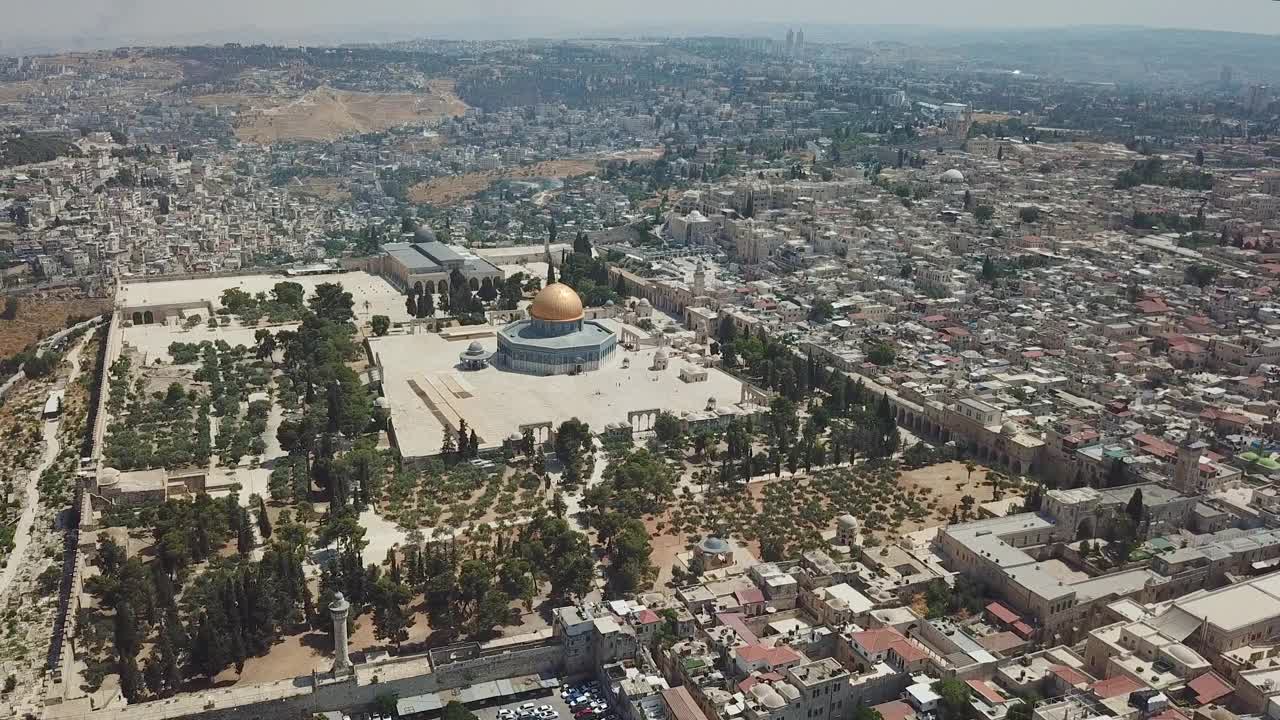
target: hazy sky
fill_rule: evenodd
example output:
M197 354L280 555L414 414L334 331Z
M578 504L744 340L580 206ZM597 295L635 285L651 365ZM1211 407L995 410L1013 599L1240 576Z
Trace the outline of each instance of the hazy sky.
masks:
M1113 24L1222 30L1280 34L1280 2L1267 0L897 0L547 0L0 0L5 21L0 27L1 50L48 40L73 40L99 44L105 39L161 41L167 35L216 35L219 40L235 40L237 34L267 34L286 42L320 31L339 38L349 32L353 41L379 30L397 34L490 36L563 35L579 32L625 32L628 27L663 28L673 32L707 33L722 27L727 35L742 23L792 24L818 30L823 23L1000 27Z

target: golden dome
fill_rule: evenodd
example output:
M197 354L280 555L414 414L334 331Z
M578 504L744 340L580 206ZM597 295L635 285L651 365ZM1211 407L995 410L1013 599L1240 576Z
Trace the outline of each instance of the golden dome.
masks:
M540 290L535 297L529 309L530 316L539 320L554 322L568 322L580 320L585 316L581 300L576 291L567 285L560 283L553 283Z

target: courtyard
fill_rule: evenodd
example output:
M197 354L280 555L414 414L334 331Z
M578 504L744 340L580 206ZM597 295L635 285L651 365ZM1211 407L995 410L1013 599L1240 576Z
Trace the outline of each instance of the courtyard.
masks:
M384 388L400 452L406 457L424 457L440 453L446 425L455 426L461 419L476 432L482 447L492 447L521 432L523 424L558 423L577 417L599 433L608 424L628 421L628 412L662 409L675 414L706 411L710 400L720 409L738 404L742 396L742 382L719 370L707 369L705 382L684 382L679 372L702 369L673 353L665 370L652 370L657 347L628 350L621 348L600 369L576 375L536 376L489 366L479 370L459 370L458 357L474 339L487 352L496 351L497 339L491 332L481 338L471 335L455 342L436 334L403 334L369 339L372 352L383 370ZM617 322L599 321L617 330Z

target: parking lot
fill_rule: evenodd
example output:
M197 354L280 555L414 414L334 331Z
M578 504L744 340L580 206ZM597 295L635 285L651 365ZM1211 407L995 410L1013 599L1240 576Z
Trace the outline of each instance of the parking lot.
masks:
M565 685L546 695L532 698L526 697L516 701L471 709L479 720L617 720L616 716L606 702L601 689L586 682L578 682Z
M504 710L510 711L514 716L519 717L519 708L523 705L531 704L536 708L546 705L550 706L558 715L558 720L568 720L573 717L566 702L560 697L558 688L547 694L539 697L527 698L504 704L497 704L485 707L471 709L479 720L498 720L499 711Z

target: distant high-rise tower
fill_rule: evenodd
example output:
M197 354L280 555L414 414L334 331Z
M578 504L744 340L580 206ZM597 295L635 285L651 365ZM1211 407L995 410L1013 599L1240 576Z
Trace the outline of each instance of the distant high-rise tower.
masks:
M1247 108L1248 112L1253 113L1258 112L1264 109L1270 101L1270 93L1268 85L1250 85L1247 96Z
M1223 65L1220 72L1220 84L1222 88L1229 88L1233 82L1233 68L1229 65Z
M795 45L795 35L794 30L788 29L786 37L786 47L789 54L794 49Z
M795 41L795 50L800 51L804 44L804 33L803 29L797 30Z

